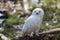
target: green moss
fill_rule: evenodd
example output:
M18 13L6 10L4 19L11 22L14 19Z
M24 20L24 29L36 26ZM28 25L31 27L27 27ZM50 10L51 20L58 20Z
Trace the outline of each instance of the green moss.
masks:
M4 26L10 26L14 24L19 22L19 21L16 17L12 16L11 17L10 16L4 24Z
M7 36L13 38L11 37L15 36L15 33L13 29L11 29L13 24L17 24L19 22L19 18L18 20L15 16L11 16L10 14L10 17L6 20L8 21L4 22L3 27L4 27L4 31L2 33L6 35Z

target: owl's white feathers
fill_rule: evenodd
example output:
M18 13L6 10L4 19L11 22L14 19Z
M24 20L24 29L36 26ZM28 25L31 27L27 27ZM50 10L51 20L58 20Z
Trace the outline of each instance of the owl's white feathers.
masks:
M32 11L32 15L29 17L28 18L25 22L24 26L23 24L22 33L23 31L22 35L27 35L32 33L32 32L36 33L39 32L40 26L41 25L44 14L44 13L43 9L39 8L37 8Z

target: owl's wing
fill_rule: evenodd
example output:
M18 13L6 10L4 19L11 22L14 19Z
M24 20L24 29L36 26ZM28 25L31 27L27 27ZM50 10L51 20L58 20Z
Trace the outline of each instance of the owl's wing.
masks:
M22 31L26 32L30 32L31 30L31 26L32 28L34 20L33 16L30 16L25 22L25 24L23 26Z
M31 16L29 17L25 20L25 23L33 18L33 16Z

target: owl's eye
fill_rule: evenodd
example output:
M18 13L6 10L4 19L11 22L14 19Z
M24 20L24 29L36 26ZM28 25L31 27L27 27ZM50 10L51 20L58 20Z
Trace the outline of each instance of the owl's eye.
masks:
M41 12L40 10L39 13Z
M36 12L36 11L35 10L35 12Z

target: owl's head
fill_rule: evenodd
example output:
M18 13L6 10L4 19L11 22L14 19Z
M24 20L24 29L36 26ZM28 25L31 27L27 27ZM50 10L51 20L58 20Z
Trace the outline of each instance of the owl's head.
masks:
M44 12L42 8L36 8L32 11L32 15L39 16L40 16L40 17L44 15Z

